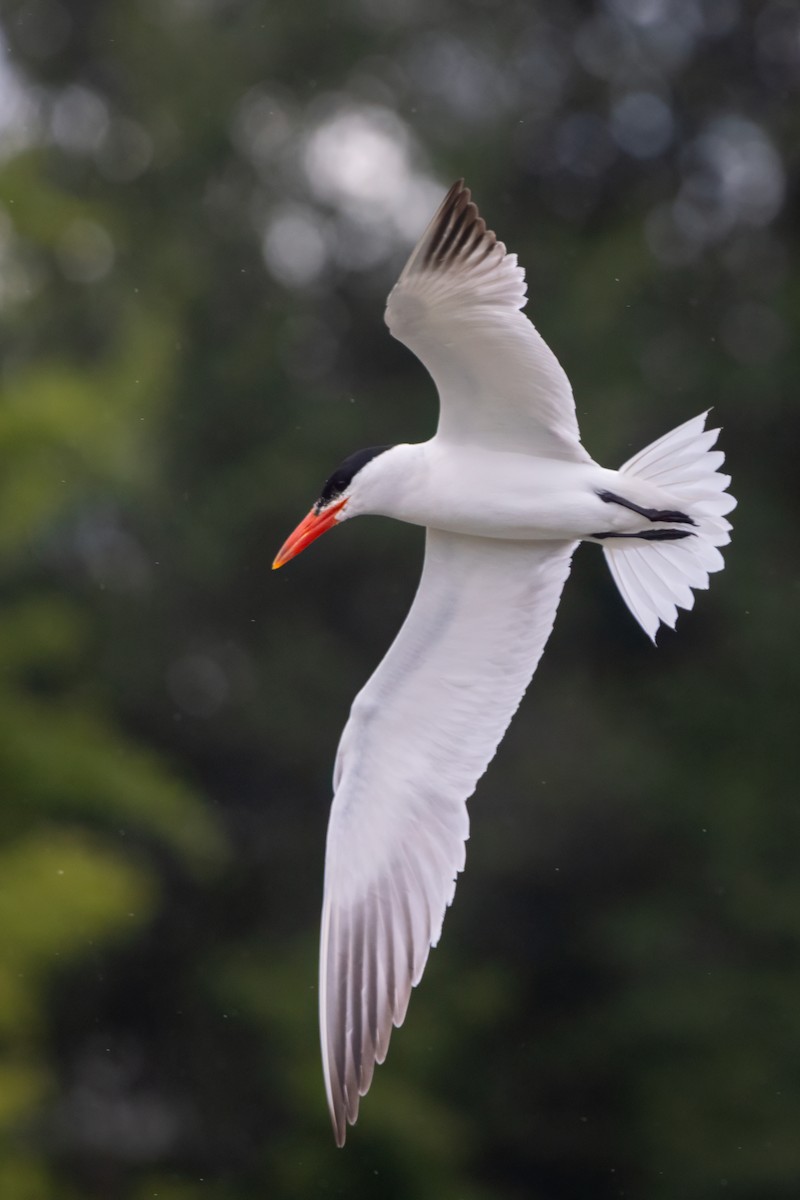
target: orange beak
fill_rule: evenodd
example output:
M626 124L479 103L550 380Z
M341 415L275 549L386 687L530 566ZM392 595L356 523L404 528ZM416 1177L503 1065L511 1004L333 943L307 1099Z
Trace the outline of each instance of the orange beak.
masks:
M318 513L313 508L292 533L281 548L272 564L273 569L277 569L296 556L321 535L336 524L336 516L348 502L346 498L330 505Z

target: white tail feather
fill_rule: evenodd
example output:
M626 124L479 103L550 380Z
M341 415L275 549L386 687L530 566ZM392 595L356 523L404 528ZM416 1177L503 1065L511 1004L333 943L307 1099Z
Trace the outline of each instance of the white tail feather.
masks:
M720 473L725 455L712 449L719 435L719 429L705 430L706 412L688 421L640 451L620 468L621 473L646 480L675 496L682 511L693 518L692 536L672 541L644 541L628 538L607 539L604 543L604 554L613 578L631 613L653 641L660 622L674 628L678 607L690 610L695 600L691 589L707 589L710 574L723 568L724 562L718 547L729 543L731 526L724 516L736 506L736 500L726 491L731 477Z

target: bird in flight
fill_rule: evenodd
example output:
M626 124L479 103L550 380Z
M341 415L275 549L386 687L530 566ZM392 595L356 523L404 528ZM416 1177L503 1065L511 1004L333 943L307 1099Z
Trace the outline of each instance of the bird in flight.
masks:
M336 1140L340 1147L388 1047L392 1027L404 1022L411 988L418 983L463 869L468 828L467 801L493 756L539 662L578 542L599 543L625 604L652 640L661 622L674 627L677 607L692 608L694 589L707 588L709 574L723 568L719 547L729 542L730 477L719 472L725 456L713 448L720 430L705 430L706 413L675 428L613 471L599 466L581 445L572 391L564 370L522 310L526 302L524 271L482 219L462 179L451 187L389 295L385 317L389 329L429 370L439 393L438 431L427 443L372 447L349 456L330 477L310 511L281 548L273 565L280 568L327 530L361 514L386 516L426 527L422 577L408 616L387 654L353 703L337 752L326 853L319 984L321 1048L327 1096Z

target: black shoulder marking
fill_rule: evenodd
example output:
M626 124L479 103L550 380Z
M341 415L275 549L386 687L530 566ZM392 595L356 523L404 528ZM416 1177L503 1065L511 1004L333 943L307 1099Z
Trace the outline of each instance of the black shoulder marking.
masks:
M480 262L488 255L497 243L496 235L487 228L463 180L459 180L450 189L433 221L427 244L423 249L422 268L443 268L452 266L480 250Z
M358 472L370 461L382 453L392 448L392 445L383 445L360 450L354 453L344 460L327 480L314 507L319 512L329 503L344 492Z

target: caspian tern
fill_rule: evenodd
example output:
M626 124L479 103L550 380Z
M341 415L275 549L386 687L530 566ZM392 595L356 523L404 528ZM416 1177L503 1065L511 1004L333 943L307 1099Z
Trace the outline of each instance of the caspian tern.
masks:
M724 564L718 547L729 542L730 478L719 471L725 456L712 448L720 430L704 430L707 413L695 417L641 451L616 471L600 467L581 445L571 387L558 361L521 310L527 301L524 272L480 216L462 180L449 191L390 293L385 316L390 332L417 356L432 375L441 400L437 434L426 443L376 447L353 454L329 477L311 511L287 540L273 563L279 568L327 530L357 515L378 514L426 527L424 571L411 610L388 653L354 701L337 753L326 854L319 991L321 1046L328 1102L338 1146L387 1051L392 1025L399 1026L454 895L456 877L464 866L468 800L498 746L541 657L578 542L599 542L624 602L653 641L660 622L674 627L677 607L692 608L693 592Z

